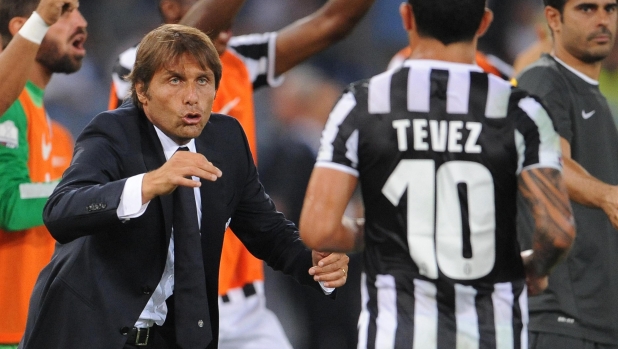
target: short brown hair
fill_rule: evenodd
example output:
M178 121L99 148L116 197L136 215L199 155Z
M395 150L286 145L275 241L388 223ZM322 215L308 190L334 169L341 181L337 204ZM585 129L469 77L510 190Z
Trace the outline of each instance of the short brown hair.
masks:
M13 38L9 30L9 24L10 20L16 17L21 17L28 18L37 7L40 0L0 0L0 34L2 38L2 47L5 48Z
M202 69L210 68L214 74L215 80L215 89L218 89L222 73L222 66L216 49L209 37L198 29L178 24L164 24L150 32L143 38L138 47L136 55L136 60L132 71L126 78L131 84L131 97L135 105L142 108L137 96L136 83L141 82L144 87L144 92L148 91L149 85L156 71L175 61L183 55L187 53L194 57Z

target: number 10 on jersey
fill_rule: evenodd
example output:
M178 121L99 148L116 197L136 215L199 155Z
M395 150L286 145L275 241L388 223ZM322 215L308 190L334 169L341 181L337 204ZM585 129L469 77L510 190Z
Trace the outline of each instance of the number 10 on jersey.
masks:
M410 254L421 274L431 279L438 279L438 270L453 280L471 280L480 278L492 271L495 261L495 207L493 178L489 170L480 163L465 161L449 161L440 166L436 171L435 160L418 160L404 159L399 163L382 188L382 192L394 206L398 206L407 188L407 237ZM467 205L469 228L469 237L465 237L462 216L462 205ZM461 202L458 184L465 184L467 191L467 202ZM464 254L464 243L471 247L471 254Z

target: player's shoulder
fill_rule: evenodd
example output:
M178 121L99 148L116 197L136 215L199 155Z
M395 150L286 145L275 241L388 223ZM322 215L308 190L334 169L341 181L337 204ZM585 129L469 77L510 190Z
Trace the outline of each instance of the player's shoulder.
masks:
M564 76L560 69L560 65L554 58L547 54L543 54L539 59L527 67L520 73L516 79L516 85L528 89L540 86L550 85L556 87L560 85L559 83L564 80Z

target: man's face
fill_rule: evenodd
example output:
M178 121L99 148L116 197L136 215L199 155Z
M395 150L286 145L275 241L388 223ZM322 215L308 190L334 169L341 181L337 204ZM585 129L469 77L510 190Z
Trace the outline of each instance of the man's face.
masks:
M186 53L167 66L159 68L155 73L150 83L148 91L143 91L143 83L136 83L136 89L138 93L138 98L142 105L147 118L159 129L178 144L183 145L200 135L210 117L214 98L216 92L214 74L210 68L202 69L194 57Z
M86 30L87 22L78 10L73 10L62 15L60 19L50 27L42 42L36 57L37 62L44 66L52 73L72 73L80 69L86 51L83 46L87 36Z
M617 7L616 0L569 0L565 5L561 22L556 32L556 36L557 44L563 46L565 50L578 59L586 63L594 63L602 60L610 54L614 43L617 26Z

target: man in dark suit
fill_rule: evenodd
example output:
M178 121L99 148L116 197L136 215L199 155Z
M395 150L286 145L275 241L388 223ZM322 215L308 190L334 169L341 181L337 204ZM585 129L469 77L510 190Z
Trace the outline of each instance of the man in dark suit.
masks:
M259 181L246 138L239 123L233 118L210 112L221 75L221 66L216 50L206 35L196 29L178 25L164 25L149 33L140 44L135 67L129 78L132 83L132 99L116 110L96 116L77 139L73 162L46 205L43 220L58 243L52 261L41 273L32 296L27 326L20 348L188 348L217 348L218 323L217 294L218 271L224 230L229 225L253 254L302 283L328 294L345 283L348 258L345 254L323 254L306 249L299 237L297 228L277 211ZM197 231L201 232L199 265L205 276L191 278L206 284L188 291L206 291L204 302L191 303L196 309L205 307L189 325L180 324L187 314L178 311L180 297L186 297L186 283L181 287L179 266L190 248L181 247L181 238L193 216ZM191 198L198 210L179 222L178 215L187 213L178 209L178 192L194 193ZM186 337L197 333L195 344L184 344ZM176 151L184 145L189 151Z

